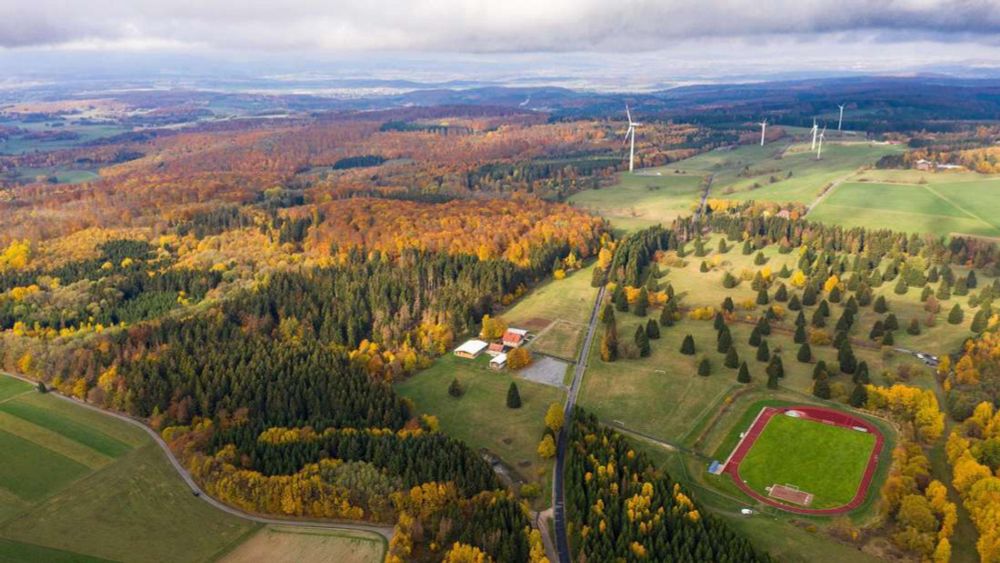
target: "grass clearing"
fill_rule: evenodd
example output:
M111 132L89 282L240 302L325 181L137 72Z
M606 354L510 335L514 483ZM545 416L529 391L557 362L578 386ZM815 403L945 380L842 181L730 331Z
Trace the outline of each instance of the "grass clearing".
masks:
M616 184L598 189L582 191L573 195L569 200L572 204L598 213L612 220L615 227L627 230L636 230L657 224L668 224L678 217L691 214L701 197L701 184L704 174L699 171L693 174L680 174L674 173L686 160L674 164L656 168L645 169L638 173L621 173Z
M587 325L574 323L568 321L558 320L553 323L530 344L530 350L570 361L575 361L577 352L587 329Z
M29 391L32 389L29 384L20 380L8 377L0 377L0 401L6 401L16 396Z
M841 506L851 501L855 495L875 443L875 435L809 420L780 415L771 418L739 466L740 477L757 492L766 495L765 488L775 484L789 484L815 496L811 508L825 508Z
M44 444L45 448L66 457L91 469L96 469L105 465L113 459L64 436L58 433L36 425L4 412L0 412L0 426L5 431L36 444Z
M260 530L230 553L219 560L225 563L248 563L262 561L273 563L370 563L383 560L386 549L386 540L380 536L366 532L333 531L322 529L307 529L276 526L269 526Z
M544 415L550 403L563 403L565 392L561 389L516 378L508 372L496 372L488 368L489 356L485 354L474 360L462 359L449 354L438 359L433 366L398 384L395 389L403 396L412 399L420 412L435 415L439 418L442 431L465 442L472 448L488 450L502 459L527 481L536 482L545 487L550 486L547 476L552 464L551 460L542 460L536 453L537 446L544 433ZM506 396L511 381L516 381L522 402L521 409L507 409ZM456 398L448 395L448 388L454 378L459 380L465 391L462 397Z

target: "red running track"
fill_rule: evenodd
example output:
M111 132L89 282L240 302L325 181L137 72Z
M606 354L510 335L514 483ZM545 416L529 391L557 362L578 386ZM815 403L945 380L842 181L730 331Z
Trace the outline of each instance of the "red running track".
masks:
M738 444L728 460L725 468L739 488L754 499L789 512L805 515L838 515L856 509L863 503L875 474L884 442L884 438L880 430L872 423L862 418L829 408L806 406L791 406L789 407L765 407L743 438ZM839 507L824 509L812 509L786 504L761 494L751 488L739 475L739 466L772 417L793 410L803 414L802 418L849 428L858 427L864 428L875 436L876 441L855 496L850 502Z

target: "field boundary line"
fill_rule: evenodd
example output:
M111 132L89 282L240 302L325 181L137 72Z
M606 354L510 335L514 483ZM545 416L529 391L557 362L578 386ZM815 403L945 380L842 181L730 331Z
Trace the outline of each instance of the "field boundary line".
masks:
M0 405L14 400L15 399L33 392L38 392L34 389L29 389L22 392L2 400L0 400Z
M932 188L929 184L922 185L926 190L951 204L961 211L994 229L1000 229L1000 226L991 223L982 217L966 209L961 205L943 194Z

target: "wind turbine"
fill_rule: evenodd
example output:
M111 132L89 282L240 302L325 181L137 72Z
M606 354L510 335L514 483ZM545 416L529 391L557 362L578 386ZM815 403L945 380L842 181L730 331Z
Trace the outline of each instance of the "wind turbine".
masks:
M823 143L825 137L826 125L823 129L819 134L818 143L817 160L820 160L821 158Z
M625 141L630 141L629 170L630 174L634 169L634 150L635 130L637 126L641 126L643 124L634 121L633 123L628 105L626 103L626 110L628 122L628 128L625 134Z
M765 118L760 124L762 128L761 131L761 138L760 145L764 147L765 141L765 137L767 122Z
M841 130L843 115L846 104L838 104L839 110L838 129L837 127L838 132L841 131Z
M814 121L811 132L812 134L812 141L811 150L816 150L818 126L816 119Z

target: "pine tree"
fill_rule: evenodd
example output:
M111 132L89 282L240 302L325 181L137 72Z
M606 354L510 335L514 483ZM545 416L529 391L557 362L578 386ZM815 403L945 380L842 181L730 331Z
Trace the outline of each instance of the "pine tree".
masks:
M766 362L770 360L770 353L768 344L766 340L762 340L760 344L757 348L756 357L757 361Z
M979 309L974 316L970 329L976 333L981 333L987 328L989 313L988 309ZM917 323L917 329L919 332L919 323ZM916 318L912 320L916 323Z
M769 336L771 333L771 329L770 324L764 316L758 319L756 326L760 332L761 336Z
M700 264L699 270L702 274L703 273L709 272L710 268L707 262L703 260Z
M921 332L921 328L919 320L915 318L912 318L907 328L907 333L911 335L919 335ZM975 323L972 324L975 326ZM975 328L972 329L975 331Z
M767 388L772 389L778 389L779 385L779 380L778 376L770 371L768 371Z
M816 304L817 294L815 289L812 284L808 284L805 288L803 292L801 301L802 305L808 306L812 306Z
M721 313L716 313L713 324L715 330L719 331L726 325L724 317Z
M760 345L762 338L759 327L755 326L751 333L749 337L748 344L755 347Z
M880 295L875 299L873 310L877 313L882 314L888 312L888 306L884 296Z
M824 327L826 323L826 316L822 314L822 310L818 309L814 311L812 316L811 325L815 327L820 328Z
M945 301L951 299L951 290L950 286L946 281L942 281L939 286L937 291L935 295L939 301Z
M771 360L766 369L766 373L770 376L773 376L779 379L783 378L785 374L784 373L783 363L780 354L772 354Z
M648 302L649 298L648 293L645 287L642 287L635 301L632 305L632 313L640 317L645 317L647 314Z
M507 407L513 409L519 409L522 405L521 400L518 388L515 382L512 381L508 389L507 397L506 402Z
M615 311L611 302L607 302L602 310L601 315L601 321L606 325L613 324L615 321Z
M719 334L717 345L717 353L727 353L732 346L732 339L731 335L729 331L724 331Z
M956 303L951 310L947 318L948 323L955 325L962 323L964 319L964 313L962 309L958 303Z
M830 399L831 395L831 391L826 374L824 372L820 377L815 380L813 388L813 395L821 399Z
M617 286L615 292L613 296L613 300L615 304L616 309L620 312L626 312L629 310L629 306L627 298L621 286Z
M801 301L798 294L793 294L790 298L788 304L788 309L794 311L801 311L802 307Z
M881 342L882 346L894 346L894 339L893 332L887 330L883 336Z
M806 363L810 362L812 359L811 348L808 342L803 342L798 351L797 355L797 359L799 362Z
M812 379L816 379L823 375L829 376L826 363L824 360L819 360L815 365L812 374Z
M735 346L731 346L727 352L724 361L724 366L728 368L733 369L737 368L739 364L739 358Z
M659 339L661 335L660 332L658 323L652 319L649 319L646 324L645 332L648 339L652 340Z
M746 362L745 361L741 363L739 369L737 378L737 382L746 384L751 382L751 378L749 370Z
M969 288L976 288L978 284L977 278L974 270L970 270L966 279L966 286Z
M796 327L804 327L807 323L805 315L803 311L799 311L796 317L795 322Z
M866 362L862 360L858 364L857 370L856 371L852 378L852 381L857 384L866 385L870 383L869 371L868 366Z
M856 408L861 408L865 406L867 402L867 390L865 386L861 384L856 384L849 399L849 404Z
M615 322L606 326L604 334L602 338L600 351L601 359L606 362L612 362L617 360L618 356L618 349L617 330Z
M742 247L742 254L745 255L750 255L752 252L752 247L749 239L745 240Z
M604 285L607 281L606 272L599 267L594 267L592 274L591 286L596 288Z
M797 326L794 334L793 339L794 343L801 344L806 342L807 337L805 329L803 326Z
M820 301L817 311L827 318L830 316L830 310L829 305L826 299Z
M662 309L659 319L659 324L663 327L669 327L674 325L674 305L672 300L667 302Z
M784 302L788 300L788 294L787 289L784 283L778 285L773 299L777 302Z
M838 351L838 361L840 365L840 372L847 374L853 374L857 368L857 361L850 343L846 338Z
M761 288L758 292L756 302L759 305L764 305L768 304L770 300L766 288Z
M732 299L729 295L723 300L721 308L725 311L731 313L734 311L735 307Z
M699 376L706 376L710 375L711 369L710 362L708 358L703 356L699 362L697 370Z
M733 288L737 286L739 282L737 278L728 271L723 275L723 287L727 289Z
M829 301L835 303L839 303L842 298L842 294L841 290L839 286L834 286L829 293L828 297Z
M876 340L884 335L885 329L883 321L878 320L874 323L869 335L869 339Z
M895 286L894 291L897 295L904 295L908 292L909 287L905 279L901 276L898 280Z
M758 252L754 260L754 264L758 266L764 265L767 261L767 260L763 253L762 252Z
M718 248L717 246L718 253L723 254L727 253L729 249L726 244L725 239L726 238L720 238L719 241Z
M692 335L689 334L685 336L680 349L680 353L687 355L694 355L696 352L695 347L695 343Z
M898 320L894 313L889 313L886 317L884 321L884 329L888 331L894 331L898 329L899 325Z
M641 324L636 327L634 339L637 348L638 348L641 357L648 357L651 352L649 341L644 328Z
M458 379L456 377L449 386L448 391L449 395L453 397L460 397L463 395L464 391Z

